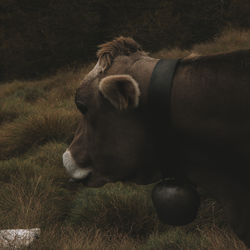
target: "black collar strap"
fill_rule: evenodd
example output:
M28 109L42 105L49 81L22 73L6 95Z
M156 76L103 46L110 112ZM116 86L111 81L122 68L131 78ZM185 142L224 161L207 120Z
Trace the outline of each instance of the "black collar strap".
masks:
M157 150L155 152L156 154L154 159L158 160L157 161L157 165L159 165L162 173L162 177L176 177L177 175L174 165L177 161L173 155L173 151L175 147L174 133L172 129L171 122L171 114L170 110L171 102L171 91L173 83L173 79L178 63L181 59L160 59L156 65L153 71L149 88L148 99L149 124L151 132L149 132L149 136L152 136L151 140L152 140ZM165 165L166 160L171 167L167 169Z
M154 119L163 121L163 117L166 122L170 125L170 112L171 96L171 92L173 79L178 63L181 59L160 59L157 63L153 71L151 78L149 89L149 105L153 115Z

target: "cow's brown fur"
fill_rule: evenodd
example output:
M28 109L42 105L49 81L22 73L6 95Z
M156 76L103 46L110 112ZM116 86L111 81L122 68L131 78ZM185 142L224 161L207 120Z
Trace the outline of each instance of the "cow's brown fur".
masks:
M148 113L149 108L147 100L151 76L158 59L149 57L133 39L121 37L101 46L97 54L101 65L105 71L95 71L97 75L85 78L77 93L77 98L87 105L88 113L84 115L81 123L69 148L75 161L80 168L91 168L92 172L85 184L89 186L99 186L105 183L120 180L128 180L143 184L150 183L161 178L162 168L168 174L173 168L177 174L183 175L197 185L207 189L224 207L230 223L237 235L250 247L250 177L249 173L250 159L250 50L210 56L187 57L180 61L174 78L171 99L171 114L158 113L163 120L165 116L170 115L172 125L170 133L166 133L165 128L151 120ZM99 87L103 79L109 80L115 79L108 76L129 75L138 83L140 93L139 106L123 111L117 110L107 97L102 94ZM126 88L117 88L116 91L127 92ZM154 107L153 111L158 112L158 107ZM113 82L109 86L117 87Z

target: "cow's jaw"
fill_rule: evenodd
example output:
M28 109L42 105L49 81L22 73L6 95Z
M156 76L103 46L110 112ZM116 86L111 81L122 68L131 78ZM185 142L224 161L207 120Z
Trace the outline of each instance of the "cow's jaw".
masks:
M88 176L92 171L92 169L90 168L81 168L77 165L72 156L70 151L67 149L64 153L62 159L63 157L63 164L66 169L66 170L71 177L72 178L76 180L82 180L88 177Z

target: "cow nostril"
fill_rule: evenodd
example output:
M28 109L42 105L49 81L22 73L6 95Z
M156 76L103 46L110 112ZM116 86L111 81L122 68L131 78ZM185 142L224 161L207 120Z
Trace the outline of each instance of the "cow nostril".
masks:
M66 169L66 170L73 179L77 180L81 180L85 178L92 172L92 168L90 167L88 167L82 168L78 166L72 156L70 151L68 150L67 149L63 155L63 164Z

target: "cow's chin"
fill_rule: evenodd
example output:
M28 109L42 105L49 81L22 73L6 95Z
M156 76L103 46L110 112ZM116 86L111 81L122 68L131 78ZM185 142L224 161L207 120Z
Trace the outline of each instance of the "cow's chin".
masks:
M71 182L75 183L79 183L87 187L91 187L96 188L101 187L108 183L122 182L127 183L134 183L138 185L146 185L151 184L161 179L161 175L155 174L157 175L149 176L133 176L128 177L128 176L124 178L120 177L105 177L92 172L86 178L82 179L70 179Z
M82 179L76 179L70 178L69 182L76 184L81 184L85 186L86 187L91 187L96 188L101 187L108 183L113 182L109 179L104 177L99 176L95 176L95 175L91 173L86 178Z

